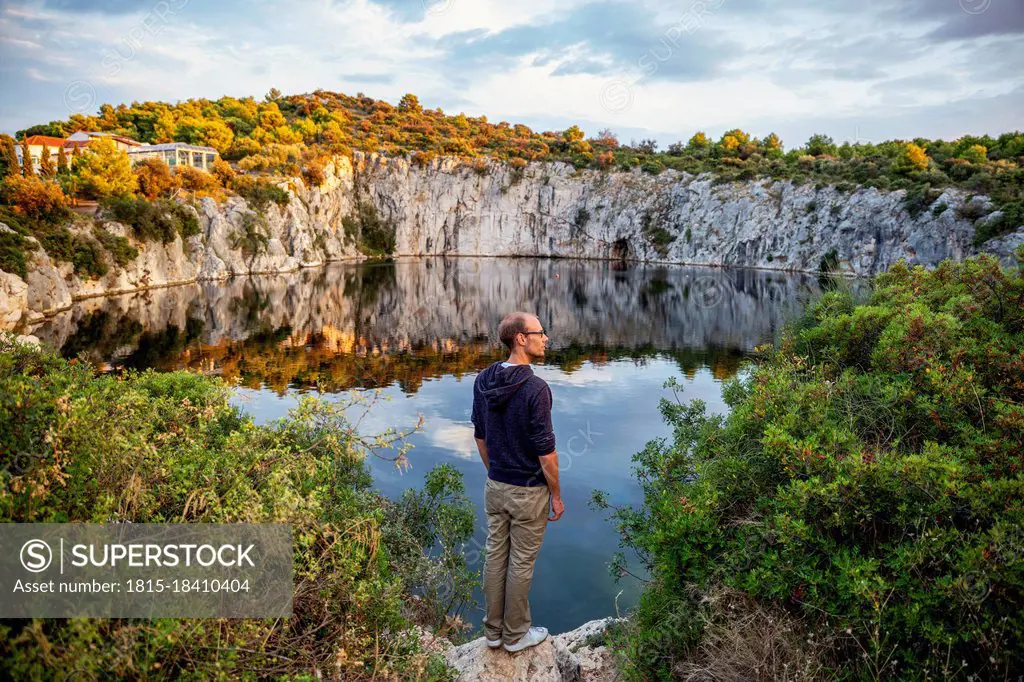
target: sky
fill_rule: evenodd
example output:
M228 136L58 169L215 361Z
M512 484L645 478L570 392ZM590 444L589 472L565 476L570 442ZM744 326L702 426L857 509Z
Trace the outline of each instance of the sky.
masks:
M529 125L540 132L579 124L588 135L609 127L624 142L652 137L663 146L702 130L715 137L736 126L760 137L776 131L788 148L798 146L814 133L825 133L840 141L953 137L1024 129L1024 0L644 0L291 0L285 3L268 0L0 0L0 131L9 133L77 113L95 113L101 103L253 96L260 100L273 87L288 95L323 89L396 101L407 92L415 93L425 107Z

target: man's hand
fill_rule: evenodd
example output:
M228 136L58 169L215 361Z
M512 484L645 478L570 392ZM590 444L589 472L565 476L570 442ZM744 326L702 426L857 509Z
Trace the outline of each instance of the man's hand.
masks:
M551 501L551 505L552 515L548 517L548 521L554 522L560 519L564 512L564 505L560 496L556 497L552 496Z

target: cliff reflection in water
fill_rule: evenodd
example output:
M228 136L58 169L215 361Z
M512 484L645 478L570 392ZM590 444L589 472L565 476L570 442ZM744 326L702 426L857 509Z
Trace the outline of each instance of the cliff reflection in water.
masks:
M735 374L745 353L768 341L821 290L817 278L747 270L644 266L622 267L610 262L521 259L430 258L369 265L341 264L279 276L265 276L182 286L83 302L31 330L44 342L61 348L66 357L82 355L97 366L194 370L219 374L252 387L268 386L281 393L291 389L317 388L328 391L399 384L404 392L416 392L424 379L475 372L505 355L495 330L503 314L513 309L535 310L553 340L547 362L570 372L588 360L596 364L622 358L671 357L687 376L707 365L720 380Z

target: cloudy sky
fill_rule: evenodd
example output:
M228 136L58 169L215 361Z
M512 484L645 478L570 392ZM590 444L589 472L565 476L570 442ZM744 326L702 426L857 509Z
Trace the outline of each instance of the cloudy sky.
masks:
M735 126L761 136L775 130L790 147L821 131L839 140L957 136L1024 129L1024 0L695 0L515 0L159 0L0 0L0 131L10 132L78 112L92 113L103 103L251 95L261 98L272 86L289 95L322 88L394 101L411 91L427 106L556 131L578 122L589 135L608 126L625 141L652 136L664 145L702 129L715 136Z

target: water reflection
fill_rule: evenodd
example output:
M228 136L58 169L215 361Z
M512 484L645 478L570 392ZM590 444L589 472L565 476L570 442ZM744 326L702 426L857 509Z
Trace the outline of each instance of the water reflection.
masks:
M365 265L337 264L318 270L158 289L136 294L81 301L73 309L43 322L31 332L69 357L81 355L97 365L169 370L185 368L240 379L246 387L269 386L281 394L291 389L339 390L397 384L406 392L415 392L426 378L475 372L503 356L496 334L497 322L511 309L536 311L552 339L548 362L569 373L587 361L600 365L623 357L637 360L658 356L672 358L687 377L707 365L719 379L734 375L743 356L759 344L773 339L785 321L797 313L822 289L816 278L745 270L644 266L621 268L612 263L584 261L462 258L458 259L410 259L396 263Z

